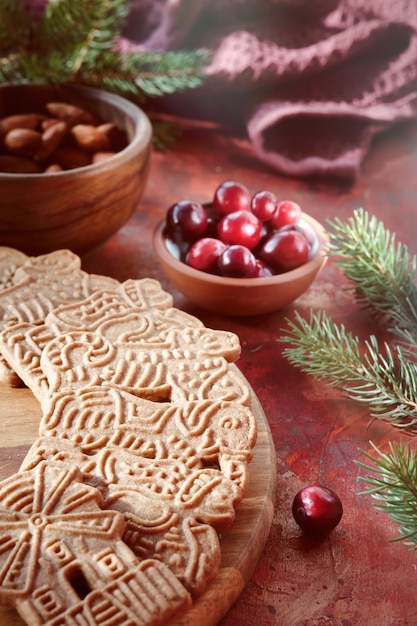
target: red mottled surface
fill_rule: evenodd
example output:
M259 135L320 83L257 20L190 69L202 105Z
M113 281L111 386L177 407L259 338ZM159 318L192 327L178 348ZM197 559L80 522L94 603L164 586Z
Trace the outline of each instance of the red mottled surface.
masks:
M246 183L252 191L268 188L280 198L296 200L304 210L323 223L334 217L347 218L355 208L362 207L382 220L413 253L417 253L417 123L401 126L376 141L357 181L353 184L322 180L303 181L283 178L268 170L254 158L247 143L209 126L188 125L172 150L154 153L149 182L140 206L129 222L106 245L82 260L86 271L109 274L121 280L149 276L160 280L164 288L173 293L176 305L201 318L207 326L237 332L242 344L242 355L238 365L258 396L269 422L277 454L278 483L275 516L264 551L245 589L220 626L320 626L330 624L340 626L414 626L417 622L417 555L402 543L389 542L397 536L397 528L385 514L376 511L369 496L359 495L364 486L358 479L363 471L353 462L361 456L360 449L369 450L369 439L384 449L389 440L399 439L398 433L390 426L370 422L367 411L340 397L337 392L296 370L282 356L282 345L278 341L286 322L295 310L306 316L311 308L324 309L337 323L343 323L354 333L364 337L379 330L374 321L356 305L352 294L345 291L346 280L330 260L310 290L287 310L253 318L228 318L195 308L173 289L162 274L152 251L152 231L169 205L178 199L210 200L216 186L224 179L233 178ZM321 544L305 540L291 517L292 498L301 486L318 480L325 483L340 495L345 511L340 525Z

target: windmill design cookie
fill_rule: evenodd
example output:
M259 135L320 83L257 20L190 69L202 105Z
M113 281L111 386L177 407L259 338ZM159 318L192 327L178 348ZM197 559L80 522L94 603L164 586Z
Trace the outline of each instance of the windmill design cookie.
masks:
M187 611L216 575L221 563L219 532L235 521L236 508L247 492L251 457L258 433L252 410L250 388L231 366L240 356L240 341L234 333L206 328L200 320L173 307L172 298L155 279L128 280L123 283L81 271L80 259L67 250L26 259L10 253L10 263L18 264L0 287L0 351L7 364L32 391L43 409L37 437L17 473L0 483L0 600L15 607L29 626L125 626L161 626ZM0 253L0 269L7 266Z

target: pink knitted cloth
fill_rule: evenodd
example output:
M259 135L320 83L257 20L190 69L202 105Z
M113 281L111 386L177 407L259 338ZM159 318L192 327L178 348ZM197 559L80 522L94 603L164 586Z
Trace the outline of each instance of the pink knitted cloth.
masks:
M373 137L394 124L417 115L417 0L131 0L131 15L125 38L148 49L170 49L207 47L214 51L207 72L207 83L203 88L180 97L168 98L168 104L178 113L242 125L260 160L284 174L298 176L320 173L355 177Z
M333 174L350 177L356 175L375 135L399 122L414 118L417 113L417 0L131 0L131 16L120 45L124 49L134 48L172 50L206 47L213 52L203 88L161 99L165 111L229 124L247 134L259 159L269 166L286 175ZM41 7L47 0L25 0Z

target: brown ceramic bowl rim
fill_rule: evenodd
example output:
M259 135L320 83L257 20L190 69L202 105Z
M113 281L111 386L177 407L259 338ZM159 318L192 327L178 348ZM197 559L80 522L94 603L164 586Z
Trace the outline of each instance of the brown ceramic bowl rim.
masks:
M305 275L319 270L325 260L327 247L329 238L322 225L316 220L307 214L302 213L301 219L305 220L315 231L319 239L319 246L317 251L313 258L303 265L291 270L270 277L250 278L237 278L225 277L198 270L187 265L173 256L166 246L164 233L165 227L165 218L154 228L153 239L154 247L156 254L180 273L205 282L220 285L233 287L264 286L271 286L284 285L292 282Z
M105 90L97 88L78 85L68 86L74 93L78 92L87 98L94 99L98 96L107 103L111 105L115 105L134 121L134 134L128 145L108 159L103 161L68 170L56 172L26 173L18 173L0 172L0 180L19 180L17 179L43 180L49 176L58 177L69 177L75 174L80 175L86 175L92 171L96 173L102 169L107 170L110 164L117 167L117 165L144 148L150 143L152 135L152 127L149 118L142 109L132 102L121 96ZM17 88L19 85L0 85L0 91L9 87ZM52 85L34 85L38 87L54 88ZM27 88L29 85L23 85Z

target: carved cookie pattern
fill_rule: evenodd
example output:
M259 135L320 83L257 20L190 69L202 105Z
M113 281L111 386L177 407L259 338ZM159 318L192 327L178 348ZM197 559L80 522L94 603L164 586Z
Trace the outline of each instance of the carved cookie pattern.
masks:
M82 272L79 258L67 250L35 258L16 258L16 269L0 288L0 348L8 363L41 401L43 415L37 441L32 445L19 473L0 483L0 600L15 606L29 626L163 626L179 611L185 611L218 572L221 554L217 531L234 522L236 507L247 491L248 467L256 440L256 421L251 411L250 387L228 366L240 356L239 338L231 332L209 330L196 318L174 308L172 297L153 279L129 280L123 283ZM0 282L3 263L0 250Z
M142 317L133 313L116 315L113 308L108 316L104 314L95 332L69 331L54 338L54 333L63 330L52 323L41 325L18 324L0 334L0 346L17 372L41 402L60 389L102 384L121 387L156 401L169 400L175 403L181 403L195 399L214 398L246 404L250 403L250 394L247 384L228 367L228 363L235 360L240 353L239 340L235 334L224 331L214 331L199 326L150 332L149 324L142 323Z
M117 281L108 277L91 275L81 270L79 257L68 250L58 250L58 251L37 257L29 257L27 261L17 269L14 278L14 284L0 292L0 319L2 328L21 322L36 322L45 319L46 315L60 304L82 300L88 295L100 287L117 288Z
M82 301L58 308L47 316L44 323L18 323L3 331L0 336L0 346L3 353L25 383L40 400L48 391L45 376L40 364L41 353L48 341L64 333L85 330L106 337L108 341L127 346L134 345L144 348L148 346L157 348L160 342L162 346L167 343L160 335L167 332L172 328L185 329L194 327L204 329L203 324L196 318L171 307L171 299L163 298L158 294L162 291L159 283L150 279L143 279L139 281L128 281L121 285L118 292L100 290ZM233 361L240 353L240 345L235 338L233 346ZM155 300L167 309L150 309ZM161 398L161 393L153 391L152 396L156 399ZM165 384L162 397L167 397ZM133 384L126 381L129 386ZM146 395L146 390L141 391Z
M131 390L139 395L150 397L152 388L156 391L155 400L166 399L177 405L192 400L214 399L249 403L249 391L240 378L231 371L223 354L233 353L236 337L231 333L195 328L178 332L174 330L162 333L158 341L133 343L122 337L112 343L95 333L67 333L49 342L41 353L40 368L47 380L46 390L49 396L62 389L104 384Z
M15 249L3 246L0 246L0 289L3 290L14 285L16 281L15 276L18 268L22 266L28 259L28 256L22 252Z
M28 257L23 253L15 249L2 246L4 247L0 247L0 290L4 290L14 285L15 283L15 275L18 268L25 263ZM0 355L0 384L4 384L13 387L18 387L21 383L19 378L12 369L2 355Z
M19 251L5 247L0 247L0 330L22 322L36 322L43 321L48 313L64 302L73 302L84 298L95 290L105 288L116 288L117 281L108 277L92 275L82 272L80 258L68 250L61 250L38 257L28 257ZM14 386L19 386L20 382L19 377L13 370L8 359L2 355L0 362L0 382Z
M2 600L16 607L21 616L32 626L61 626L105 624L111 614L115 624L143 624L155 626L165 623L177 610L190 605L190 596L166 565L154 560L140 561L121 538L126 526L123 516L114 511L103 510L100 491L80 482L81 476L76 468L69 469L58 463L41 462L32 471L23 471L0 483L0 568L1 578L0 595Z
M55 394L49 402L49 406L45 405L39 431L41 437L59 437L68 440L90 458L102 450L108 455L110 449L128 451L142 458L153 460L167 459L183 461L186 465L201 468L219 468L226 480L231 481L236 491L233 500L243 497L247 484L247 466L251 458L256 439L256 423L252 412L248 408L235 403L207 400L199 402L191 402L178 406L168 403L156 403L115 388L86 387L75 391L62 391ZM114 460L106 465L99 463L95 472L106 483L125 482L128 473L133 471L132 465L125 470L121 462Z
M127 524L123 539L141 560L155 558L165 563L192 595L199 594L215 575L220 564L220 551L218 535L214 529L215 525L221 526L219 518L213 526L196 519L200 512L204 512L204 501L209 505L208 498L217 502L217 508L222 510L224 523L227 514L227 525L234 519L234 511L228 502L222 502L220 497L225 492L215 482L227 482L218 471L213 479L204 481L199 478L201 472L179 460L150 460L129 450L105 447L94 454L86 454L68 440L54 437L45 437L37 440L32 446L22 466L22 470L31 470L44 461L80 468L85 483L99 487L103 494L105 507L122 513ZM200 483L200 494L194 489L187 489L194 479ZM207 516L212 522L214 513L209 511ZM230 483L226 495L231 493ZM189 504L197 504L195 509ZM210 493L203 492L209 488Z

